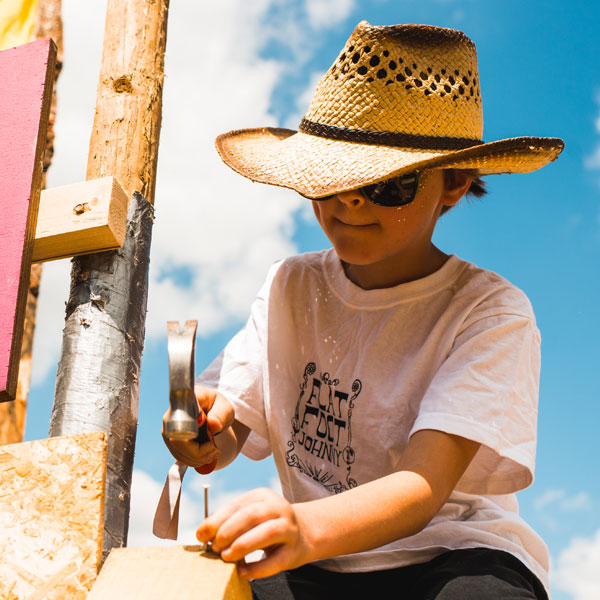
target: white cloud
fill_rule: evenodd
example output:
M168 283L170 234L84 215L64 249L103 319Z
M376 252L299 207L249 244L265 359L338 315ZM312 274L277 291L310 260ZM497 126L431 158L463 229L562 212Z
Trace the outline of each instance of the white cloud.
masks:
M584 159L584 164L586 168L592 170L596 170L600 169L600 143L597 142L596 147L592 153ZM594 125L597 133L600 134L600 92L598 92L595 99L599 109L599 113L594 122Z
M354 7L354 0L306 0L306 10L310 24L317 29L333 26L345 20L350 14Z
M594 152L590 155L585 158L584 163L586 168L591 170L595 170L600 169L600 146L597 146Z
M566 493L564 489L551 489L545 491L541 496L537 497L534 501L534 506L538 511L555 502L561 500L565 497Z
M65 302L68 297L70 282L70 260L60 260L48 263L43 266L38 307L36 317L33 353L34 367L32 371L31 385L41 384L48 373L56 371L57 360L61 345L62 331L64 326Z
M197 544L195 530L204 517L204 484L210 485L209 509L211 513L248 490L244 489L224 489L223 484L223 478L217 474L199 477L192 471L185 476L180 505L178 541L162 540L154 536L152 532L152 526L155 510L162 491L163 482L158 482L142 470L134 469L132 478L131 493L131 504L128 541L128 547L138 547L159 545L188 544ZM270 488L281 495L281 489L278 479L274 478L271 482Z
M561 509L568 512L575 511L587 510L591 509L592 505L592 501L590 495L585 492L582 492L566 498L561 501L560 505Z
M600 529L591 538L578 537L573 539L567 548L563 550L555 561L551 572L552 586L569 593L572 600L597 600L600 594Z
M451 19L455 22L461 22L464 20L465 16L465 12L462 8L458 8L453 11Z
M548 528L552 530L558 530L567 513L581 513L581 511L588 511L592 509L592 501L591 497L587 492L569 493L564 489L548 489L535 499L533 503L535 509L538 513L539 518L543 521Z

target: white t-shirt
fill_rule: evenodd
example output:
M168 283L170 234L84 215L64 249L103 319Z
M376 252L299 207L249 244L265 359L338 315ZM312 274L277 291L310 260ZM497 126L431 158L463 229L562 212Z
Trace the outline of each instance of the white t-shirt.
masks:
M515 492L532 483L535 460L540 338L530 303L524 293L498 275L451 256L442 268L427 277L386 289L362 290L348 279L334 250L298 255L273 266L257 298L246 325L198 380L204 385L217 388L235 406L236 418L252 430L242 452L256 461L273 453L285 498L293 503L321 498L393 473L412 433L431 428L477 441L482 445L446 504L420 533L369 551L320 561L318 566L337 571L372 571L428 561L446 550L479 547L502 549L520 558L547 587L548 554L545 544L519 516Z

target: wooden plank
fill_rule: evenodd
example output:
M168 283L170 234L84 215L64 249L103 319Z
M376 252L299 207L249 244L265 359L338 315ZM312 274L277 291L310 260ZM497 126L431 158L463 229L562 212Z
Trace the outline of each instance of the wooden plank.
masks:
M235 564L223 562L217 555L203 552L202 546L174 546L168 547L134 548L115 548L109 554L89 595L87 600L137 600L141 598L145 600L163 600L167 598L175 598L179 600L252 600L252 595L248 581L239 577Z
M122 247L125 239L127 210L129 198L117 180L112 177L105 177L94 180L43 190L41 195L33 254L33 262L40 262Z
M96 576L101 556L104 502L104 487L106 463L106 435L100 431L67 437L60 437L0 447L0 598L54 600L85 598Z
M17 376L35 230L38 210L42 171L42 161L44 153L56 54L56 47L49 38L0 52L0 171L0 285L2 289L0 296L0 401L13 400L16 393Z

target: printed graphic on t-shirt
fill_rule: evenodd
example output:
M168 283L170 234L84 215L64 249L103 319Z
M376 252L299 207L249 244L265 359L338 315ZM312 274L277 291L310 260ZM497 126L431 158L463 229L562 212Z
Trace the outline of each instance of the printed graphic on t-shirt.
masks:
M352 434L351 421L354 402L362 390L362 382L357 378L351 384L350 391L346 391L338 379L332 379L327 371L316 376L318 366L313 362L309 362L304 369L303 381L299 384L300 392L292 422L291 438L287 444L289 448L286 454L287 464L291 467L297 468L303 473L321 484L331 492L338 493L357 486L357 481L351 477L352 466L356 457L352 445Z

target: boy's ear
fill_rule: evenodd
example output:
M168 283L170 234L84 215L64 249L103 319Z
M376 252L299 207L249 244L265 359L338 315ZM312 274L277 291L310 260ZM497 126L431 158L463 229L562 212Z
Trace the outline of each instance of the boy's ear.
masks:
M444 192L442 196L442 204L449 207L456 205L469 189L473 180L472 177L463 171L458 169L443 170L444 182Z

